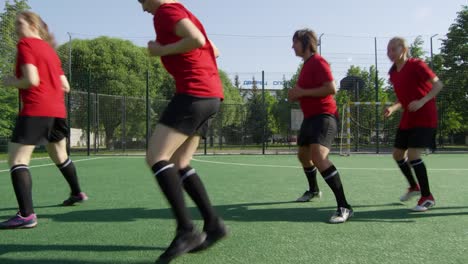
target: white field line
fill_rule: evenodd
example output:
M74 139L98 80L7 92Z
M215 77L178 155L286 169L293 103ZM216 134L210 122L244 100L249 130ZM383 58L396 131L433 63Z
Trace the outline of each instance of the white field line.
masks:
M193 158L192 160L195 161L205 163L209 163L227 165L243 166L258 167L284 168L295 168L293 169L302 168L299 166L288 166L278 165L258 164L240 163L224 162L214 161L202 160ZM400 170L397 168L369 168L355 167L351 168L345 167L340 167L337 169L342 170L374 170L387 171L391 171ZM468 168L433 168L427 170L431 171L468 171Z
M95 157L93 158L81 159L77 160L73 160L74 164L75 163L83 161L88 161L107 158L109 157ZM49 163L47 164L37 165L29 166L29 168L45 167L50 166L54 166L57 164L53 163ZM9 172L10 170L11 169L7 169L5 170L0 170L0 173L5 172Z

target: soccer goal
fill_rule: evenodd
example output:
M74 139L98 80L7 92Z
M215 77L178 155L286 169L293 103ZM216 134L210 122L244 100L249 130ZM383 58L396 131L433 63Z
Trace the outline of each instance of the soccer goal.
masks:
M341 107L342 115L340 145L340 155L344 155L348 156L352 153L379 153L391 151L393 144L396 131L398 127L400 116L400 111L396 112L391 116L385 119L384 114L385 108L393 104L389 102L349 102Z

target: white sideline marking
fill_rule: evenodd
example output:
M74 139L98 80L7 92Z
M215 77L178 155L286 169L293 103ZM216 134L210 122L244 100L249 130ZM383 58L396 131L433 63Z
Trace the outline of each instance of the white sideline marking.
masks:
M41 157L37 158L33 158L30 160L36 160L49 159L49 157ZM4 159L6 160L2 160L1 159L0 164L5 163L9 162L8 161L8 159Z
M74 164L75 163L83 161L87 161L100 159L109 158L107 157L96 157L94 158L83 159L77 160L73 160ZM50 163L46 164L38 165L28 166L30 168L44 167L49 166L54 166L57 164L53 163ZM11 169L7 169L5 170L0 170L0 173L5 172L9 172L10 170Z
M293 169L301 168L303 167L298 166L289 166L277 165L257 164L237 163L225 162L213 161L203 160L192 158L193 161L208 163L218 164L229 165L243 166L258 167L262 167L283 168L295 168ZM337 168L340 170L370 170L391 171L395 171L400 170L397 168L360 168L354 167L352 168L342 167ZM437 168L435 169L427 169L430 171L468 171L468 168L452 168L454 169L446 168L447 169L442 168L438 169Z

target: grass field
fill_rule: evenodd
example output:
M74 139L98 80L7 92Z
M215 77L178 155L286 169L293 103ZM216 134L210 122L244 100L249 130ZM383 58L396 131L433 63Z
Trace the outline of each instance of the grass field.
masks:
M408 210L416 204L416 199L404 205L397 200L406 187L405 181L389 155L356 155L349 157L331 156L340 171L348 199L355 209L355 216L346 224L334 225L326 223L336 207L333 195L323 180L319 178L319 185L324 194L321 201L306 203L292 203L306 188L306 180L294 155L256 156L196 156L192 164L204 180L213 202L231 231L230 237L205 252L185 255L177 259L173 263L215 264L234 263L250 264L265 263L370 263L468 263L468 155L456 154L424 156L429 172L429 178L437 206L425 213L414 213ZM78 206L62 207L56 205L69 196L66 184L56 168L48 159L36 159L31 163L34 202L39 223L36 228L27 230L0 230L0 264L95 264L152 263L172 240L175 227L171 212L141 157L78 157L74 158L80 176L83 189L91 197L89 201ZM0 221L6 220L16 212L16 204L6 162L0 162ZM198 227L203 224L191 200L188 204Z

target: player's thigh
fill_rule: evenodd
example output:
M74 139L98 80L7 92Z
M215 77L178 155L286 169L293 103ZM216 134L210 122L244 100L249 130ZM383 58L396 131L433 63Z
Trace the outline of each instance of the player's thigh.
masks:
M171 158L171 161L175 164L177 168L181 169L186 167L190 165L190 162L194 153L195 153L199 145L200 140L200 136L195 135L188 138L176 151Z
M310 149L312 160L315 165L321 172L329 168L332 164L328 159L328 157L330 150L328 147L320 144L311 144Z
M24 165L29 165L31 157L32 154L36 146L32 145L25 145L17 143L11 142L10 142L8 146L8 162L10 167L21 164Z
M169 160L175 152L184 142L188 137L188 136L180 132L175 129L159 123L156 127L149 141L148 146L146 160L149 166L151 166L155 163L162 160Z
M310 167L314 165L312 161L312 159L310 149L310 145L306 145L304 146L299 146L297 155L298 159L303 167Z
M50 143L46 145L46 149L49 155L49 156L55 164L61 164L65 162L68 158L68 155L66 147L66 140L67 139L63 138L60 141L56 142L50 142Z

